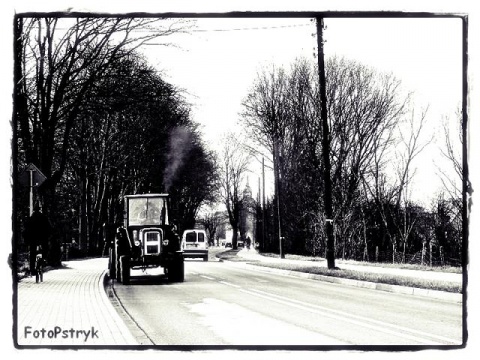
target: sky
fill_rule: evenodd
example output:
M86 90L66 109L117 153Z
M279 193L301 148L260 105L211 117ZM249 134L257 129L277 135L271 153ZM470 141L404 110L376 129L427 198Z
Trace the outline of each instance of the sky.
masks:
M282 66L288 69L295 59L301 57L316 61L316 24L309 18L292 18L270 19L263 18L243 19L224 18L220 19L195 19L195 26L189 34L178 34L167 39L176 45L167 47L158 45L143 46L141 50L154 67L163 74L166 80L185 90L186 99L192 104L192 118L201 125L206 143L217 150L221 146L224 133L234 129L240 131L242 103L260 70ZM456 18L329 18L325 20L325 57L339 56L354 60L373 68L379 72L391 73L401 81L404 93L412 92L417 115L428 106L427 122L422 141L434 140L418 157L414 163L415 174L411 197L428 206L441 185L438 167L449 172L451 165L440 155L440 148L444 146L441 130L442 119L448 118L453 133L455 129L456 111L461 108L462 92L462 21ZM260 172L259 161L252 162L252 173L248 181L256 194ZM267 172L267 185L273 182L271 174Z
M261 67L282 64L287 65L297 57L308 53L312 58L314 39L310 36L314 25L307 19L302 20L294 19L196 19L196 27L191 34L182 34L168 39L179 47L150 46L145 48L145 53L157 69L163 71L166 79L188 91L188 100L193 103L193 118L205 127L206 138L211 142L236 125L241 109L241 102L247 93Z

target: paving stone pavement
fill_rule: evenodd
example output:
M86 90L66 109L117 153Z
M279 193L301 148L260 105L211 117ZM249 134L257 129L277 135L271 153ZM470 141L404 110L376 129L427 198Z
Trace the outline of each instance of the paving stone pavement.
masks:
M16 292L17 298L16 340L14 331L14 339L19 347L27 346L54 347L60 346L73 347L133 345L138 344L110 302L103 288L103 282L109 259L103 258L63 262L64 268L50 270L44 274L43 282L36 283L35 277L24 278L20 281Z

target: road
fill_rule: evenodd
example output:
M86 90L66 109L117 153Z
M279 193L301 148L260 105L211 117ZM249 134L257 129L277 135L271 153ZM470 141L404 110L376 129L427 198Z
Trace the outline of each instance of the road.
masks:
M139 331L154 345L232 345L236 346L249 345L285 346L296 345L308 346L331 345L409 345L460 345L462 341L462 309L460 304L408 295L404 295L327 283L315 280L302 279L248 270L227 262L185 260L186 279L184 283L170 283L163 277L161 269L148 270L146 275L138 270L133 271L131 284L127 286L115 283L114 288L117 297Z

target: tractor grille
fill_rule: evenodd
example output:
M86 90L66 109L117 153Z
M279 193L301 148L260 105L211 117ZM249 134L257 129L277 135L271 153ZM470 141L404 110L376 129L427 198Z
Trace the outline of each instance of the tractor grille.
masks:
M159 254L161 250L161 248L162 234L160 229L150 229L145 231L143 235L146 253L145 251L145 254Z
M146 235L146 241L149 242L158 242L159 240L160 234L157 232L147 232Z
M147 252L148 254L152 254L155 253L155 254L159 252L158 250L158 246L156 245L147 245Z

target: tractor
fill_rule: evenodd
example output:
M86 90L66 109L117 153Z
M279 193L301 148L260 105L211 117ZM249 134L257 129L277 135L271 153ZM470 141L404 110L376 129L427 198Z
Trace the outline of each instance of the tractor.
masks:
M169 196L165 194L140 194L138 195L125 195L124 200L124 224L116 229L115 240L111 242L109 252L109 272L110 278L124 284L129 284L131 279L131 269L142 269L162 267L170 282L184 282L184 261L180 238L176 231L176 227L169 220L168 212L169 208Z

